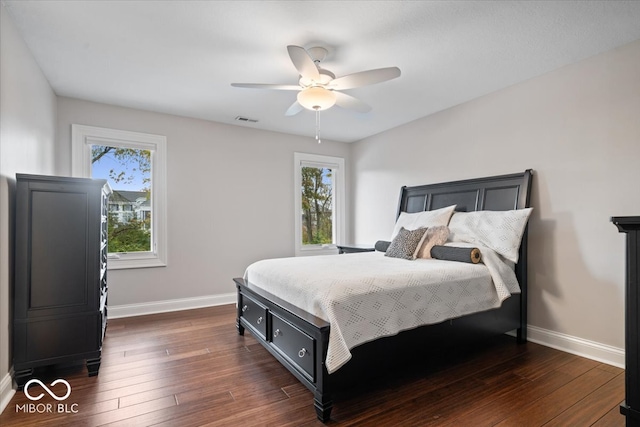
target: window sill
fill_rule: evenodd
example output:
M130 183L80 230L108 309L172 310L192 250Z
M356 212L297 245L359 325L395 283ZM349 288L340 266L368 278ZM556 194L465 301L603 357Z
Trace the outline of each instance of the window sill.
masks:
M107 265L107 270L133 269L140 268L166 267L167 263L161 260L157 257L151 257L149 258L132 258L128 259L124 258L108 258Z
M309 247L301 248L297 250L296 256L306 256L327 255L338 254L338 248L334 245L330 245L322 247L321 246L315 247Z

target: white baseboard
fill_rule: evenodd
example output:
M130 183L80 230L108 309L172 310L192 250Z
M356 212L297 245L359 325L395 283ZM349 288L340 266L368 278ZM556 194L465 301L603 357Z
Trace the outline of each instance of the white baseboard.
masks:
M160 313L185 310L236 303L237 293L233 293L200 297L150 302L146 303L111 306L108 307L108 317L112 319Z
M533 326L528 326L527 331L527 339L532 342L590 359L624 369L625 367L625 350L619 348L580 338Z
M5 410L12 398L16 391L13 388L13 382L11 373L9 371L0 382L0 414Z

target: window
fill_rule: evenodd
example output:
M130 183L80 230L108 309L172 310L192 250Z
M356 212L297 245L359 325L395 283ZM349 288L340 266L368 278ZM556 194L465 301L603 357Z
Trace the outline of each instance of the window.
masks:
M344 241L345 232L344 221L345 214L344 197L345 188L344 159L340 158L301 153L294 153L295 187L295 223L296 255L309 255L335 252L335 245Z
M166 266L166 137L162 136L79 125L72 125L72 167L74 176L106 179L113 190L109 203L108 225L109 235L109 269Z

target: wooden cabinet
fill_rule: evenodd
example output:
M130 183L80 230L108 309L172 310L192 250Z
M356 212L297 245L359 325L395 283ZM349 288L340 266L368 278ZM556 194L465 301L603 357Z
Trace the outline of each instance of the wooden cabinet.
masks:
M621 407L621 413L625 415L627 427L640 427L640 216L634 217L614 217L610 220L616 225L620 232L626 233L626 269L625 344L625 360L626 364L625 373L625 401Z
M108 198L111 191L105 180L17 174L16 178L15 251L15 276L13 294L13 359L16 383L21 388L32 375L35 367L85 360L89 375L97 375L100 364L102 343L107 322L107 236Z

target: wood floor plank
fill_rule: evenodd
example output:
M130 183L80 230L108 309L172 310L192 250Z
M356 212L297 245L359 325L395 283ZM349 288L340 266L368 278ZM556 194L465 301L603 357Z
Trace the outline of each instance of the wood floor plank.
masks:
M99 426L116 421L127 420L138 415L159 410L165 408L176 406L177 404L174 396L167 396L160 399L139 404L111 411L104 412L97 414L93 414L85 418L86 425Z
M530 405L525 409L509 417L496 425L499 426L514 426L523 427L544 425L568 408L587 396L591 392L612 379L615 375L609 372L599 369L594 368L581 375L567 384L550 393L545 397Z
M620 373L607 383L597 389L550 421L545 426L552 427L575 426L585 426L594 424L601 418L599 415L616 406L624 397L624 374Z
M608 412L596 422L591 427L625 427L626 423L625 417L621 414L619 409L619 405L617 405Z
M44 370L38 374L46 384L57 378L65 378L73 386L68 402L77 404L78 413L16 413L16 406L31 403L22 392L17 392L0 417L1 427L150 426L247 426L320 427L313 405L313 394L267 352L249 333L239 337L235 326L236 306L231 305L129 318L109 320L100 374L89 378L84 365ZM517 345L511 336L493 338L480 346L440 351L414 367L404 366L374 381L365 379L335 391L333 416L326 426L491 426L498 425L622 427L625 421L618 408L624 393L623 370L532 343ZM49 395L41 403L57 403Z

